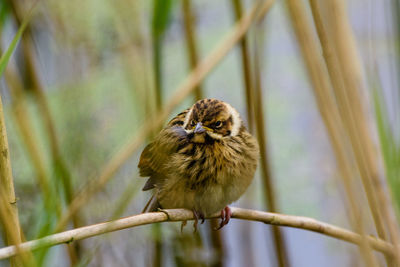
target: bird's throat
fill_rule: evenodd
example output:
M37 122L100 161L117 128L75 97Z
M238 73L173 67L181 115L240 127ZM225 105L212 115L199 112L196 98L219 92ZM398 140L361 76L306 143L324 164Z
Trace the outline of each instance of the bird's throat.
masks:
M206 141L206 134L204 133L200 134L194 134L193 138L192 139L193 142L196 143L205 143Z

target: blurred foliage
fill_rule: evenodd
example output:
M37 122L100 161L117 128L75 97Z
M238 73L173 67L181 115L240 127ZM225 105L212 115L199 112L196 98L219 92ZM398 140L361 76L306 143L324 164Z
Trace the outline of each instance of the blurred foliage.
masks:
M29 13L22 23L15 36L9 46L5 51L0 58L0 77L2 77L5 69L6 68L11 56L13 53L16 47L18 42L21 38L22 35L28 24L31 17L31 13ZM8 9L6 7L8 5L4 5L5 7L1 9L0 18L1 25L3 25L4 19L5 21L5 16Z
M171 12L175 1L171 0L153 0L153 8L151 24L152 35L153 53L153 64L155 76L156 102L157 107L160 107L162 103L162 91L163 93L162 84L163 84L162 75L163 58L162 54L163 44L165 33L170 23Z
M389 117L384 100L382 98L382 91L374 90L374 97L375 113L379 135L380 145L382 152L385 165L386 173L386 177L389 183L389 187L392 192L392 195L395 201L396 206L397 216L400 216L400 146L399 141L394 132L393 125L398 123L396 122L390 124Z
M2 1L0 4L0 33L1 31L3 26L7 18L9 12L9 8L8 3L7 1Z
M176 0L117 0L113 1L101 0L40 0L29 24L32 36L35 67L42 82L58 139L61 154L69 171L74 191L79 192L86 183L101 172L102 168L143 124L156 107L160 108L164 101L186 76L189 70L182 24L182 14L176 12L181 2ZM277 200L283 212L316 217L342 225L348 225L343 190L335 179L337 175L336 164L322 120L315 103L306 73L282 3L277 0L266 21L266 37L260 54L254 52L255 31L249 31L249 50L260 62L266 130L272 175L277 185ZM46 203L36 180L36 170L28 151L13 110L14 102L7 79L0 82L1 96L4 101L6 122L21 223L27 240L51 233L59 219L54 206L58 203L64 213L68 206L65 189L59 178L62 169L56 168L37 99L30 91L24 90L24 97L35 142L45 163L45 170L50 179L54 203ZM159 231L160 226L126 230L80 242L82 255L76 266L130 266L132 262L138 266L146 266L152 262L152 241L162 241L163 262L167 265L190 266L195 262L210 264L216 259L206 227L201 226L199 239L191 239L191 225L187 235L180 235L177 225L163 226L163 235ZM85 225L140 212L148 196L139 190L145 180L138 179L137 162L140 153L136 153L115 175L114 179L99 193L87 202L79 214ZM359 257L354 248L336 241L297 232L284 230L288 234L290 258L299 266L333 266L344 265ZM383 82L373 96L380 143L392 196L400 208L400 152L399 135L394 124L385 92L399 90ZM204 81L204 96L222 99L232 104L244 115L246 110L239 49L234 49ZM240 266L249 256L242 247L241 236L243 227L247 228L253 248L253 262L263 267L276 256L270 252L269 227L234 221L223 232L227 266ZM192 7L196 12L197 44L204 56L234 24L232 10L226 3L210 0L192 1ZM24 68L21 37L29 19L29 11L32 1L18 0L23 12L24 24L18 29L7 1L0 1L0 27L3 52L0 61L0 77L7 64L18 66L17 72ZM65 245L36 253L39 265L50 266L57 264L69 265L71 259ZM259 209L264 206L259 171L256 179L239 205ZM365 3L355 0L358 4L350 9L360 46L364 48L363 27L369 23L357 23ZM193 97L188 97L175 111L179 112L193 103ZM243 1L245 12L256 1ZM375 42L382 42L377 31L372 33ZM363 201L361 207L368 207Z

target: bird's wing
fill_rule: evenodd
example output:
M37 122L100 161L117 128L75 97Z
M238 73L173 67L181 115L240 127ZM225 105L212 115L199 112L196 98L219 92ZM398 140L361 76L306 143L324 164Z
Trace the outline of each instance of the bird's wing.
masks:
M139 170L140 176L145 177L151 176L153 173L154 172L152 168L151 159L152 158L151 149L154 143L149 143L144 149L141 154L138 166Z
M146 146L141 155L138 166L140 170L140 176L145 177L150 177L142 190L148 190L154 188L156 184L162 181L166 177L163 174L165 170L165 163L169 162L171 156L176 153L179 147L187 142L187 132L181 127L188 111L188 109L179 114L169 122L166 128L165 128L158 134L153 142Z

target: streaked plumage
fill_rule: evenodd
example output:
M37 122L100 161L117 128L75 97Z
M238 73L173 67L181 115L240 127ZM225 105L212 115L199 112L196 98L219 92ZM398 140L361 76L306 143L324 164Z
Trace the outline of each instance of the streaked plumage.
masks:
M158 208L185 208L190 209L201 218L221 210L223 214L225 206L237 200L245 191L253 179L259 156L259 151L257 142L247 131L237 111L227 103L214 99L204 99L195 103L192 107L177 115L168 124L143 151L139 163L140 175L149 178L142 190L154 189L154 194L145 211L153 211Z

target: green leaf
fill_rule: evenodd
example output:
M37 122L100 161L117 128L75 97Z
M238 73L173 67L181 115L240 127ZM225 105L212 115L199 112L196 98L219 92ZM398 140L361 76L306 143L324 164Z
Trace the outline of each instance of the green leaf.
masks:
M173 4L173 0L153 0L153 8L152 25L152 29L153 37L156 38L160 38L168 27L170 20L171 12Z
M3 26L9 12L9 7L7 1L2 1L0 4L0 31L2 30Z
M163 82L162 77L162 67L163 63L162 50L163 38L166 31L169 25L171 13L174 1L172 0L153 0L153 11L151 24L152 32L153 61L155 84L156 100L156 104L159 108L162 103L162 88Z
M373 92L373 96L375 111L375 115L381 148L385 166L387 180L397 207L397 211L400 212L400 173L399 154L400 148L395 139L392 132L389 121L389 116L385 107L382 90L380 84L376 84L376 88ZM400 214L396 214L399 216Z
M36 5L37 1L36 1L26 17L24 19L21 24L21 25L11 43L0 59L0 78L1 78L11 56L15 50L16 47L32 16L33 10Z

